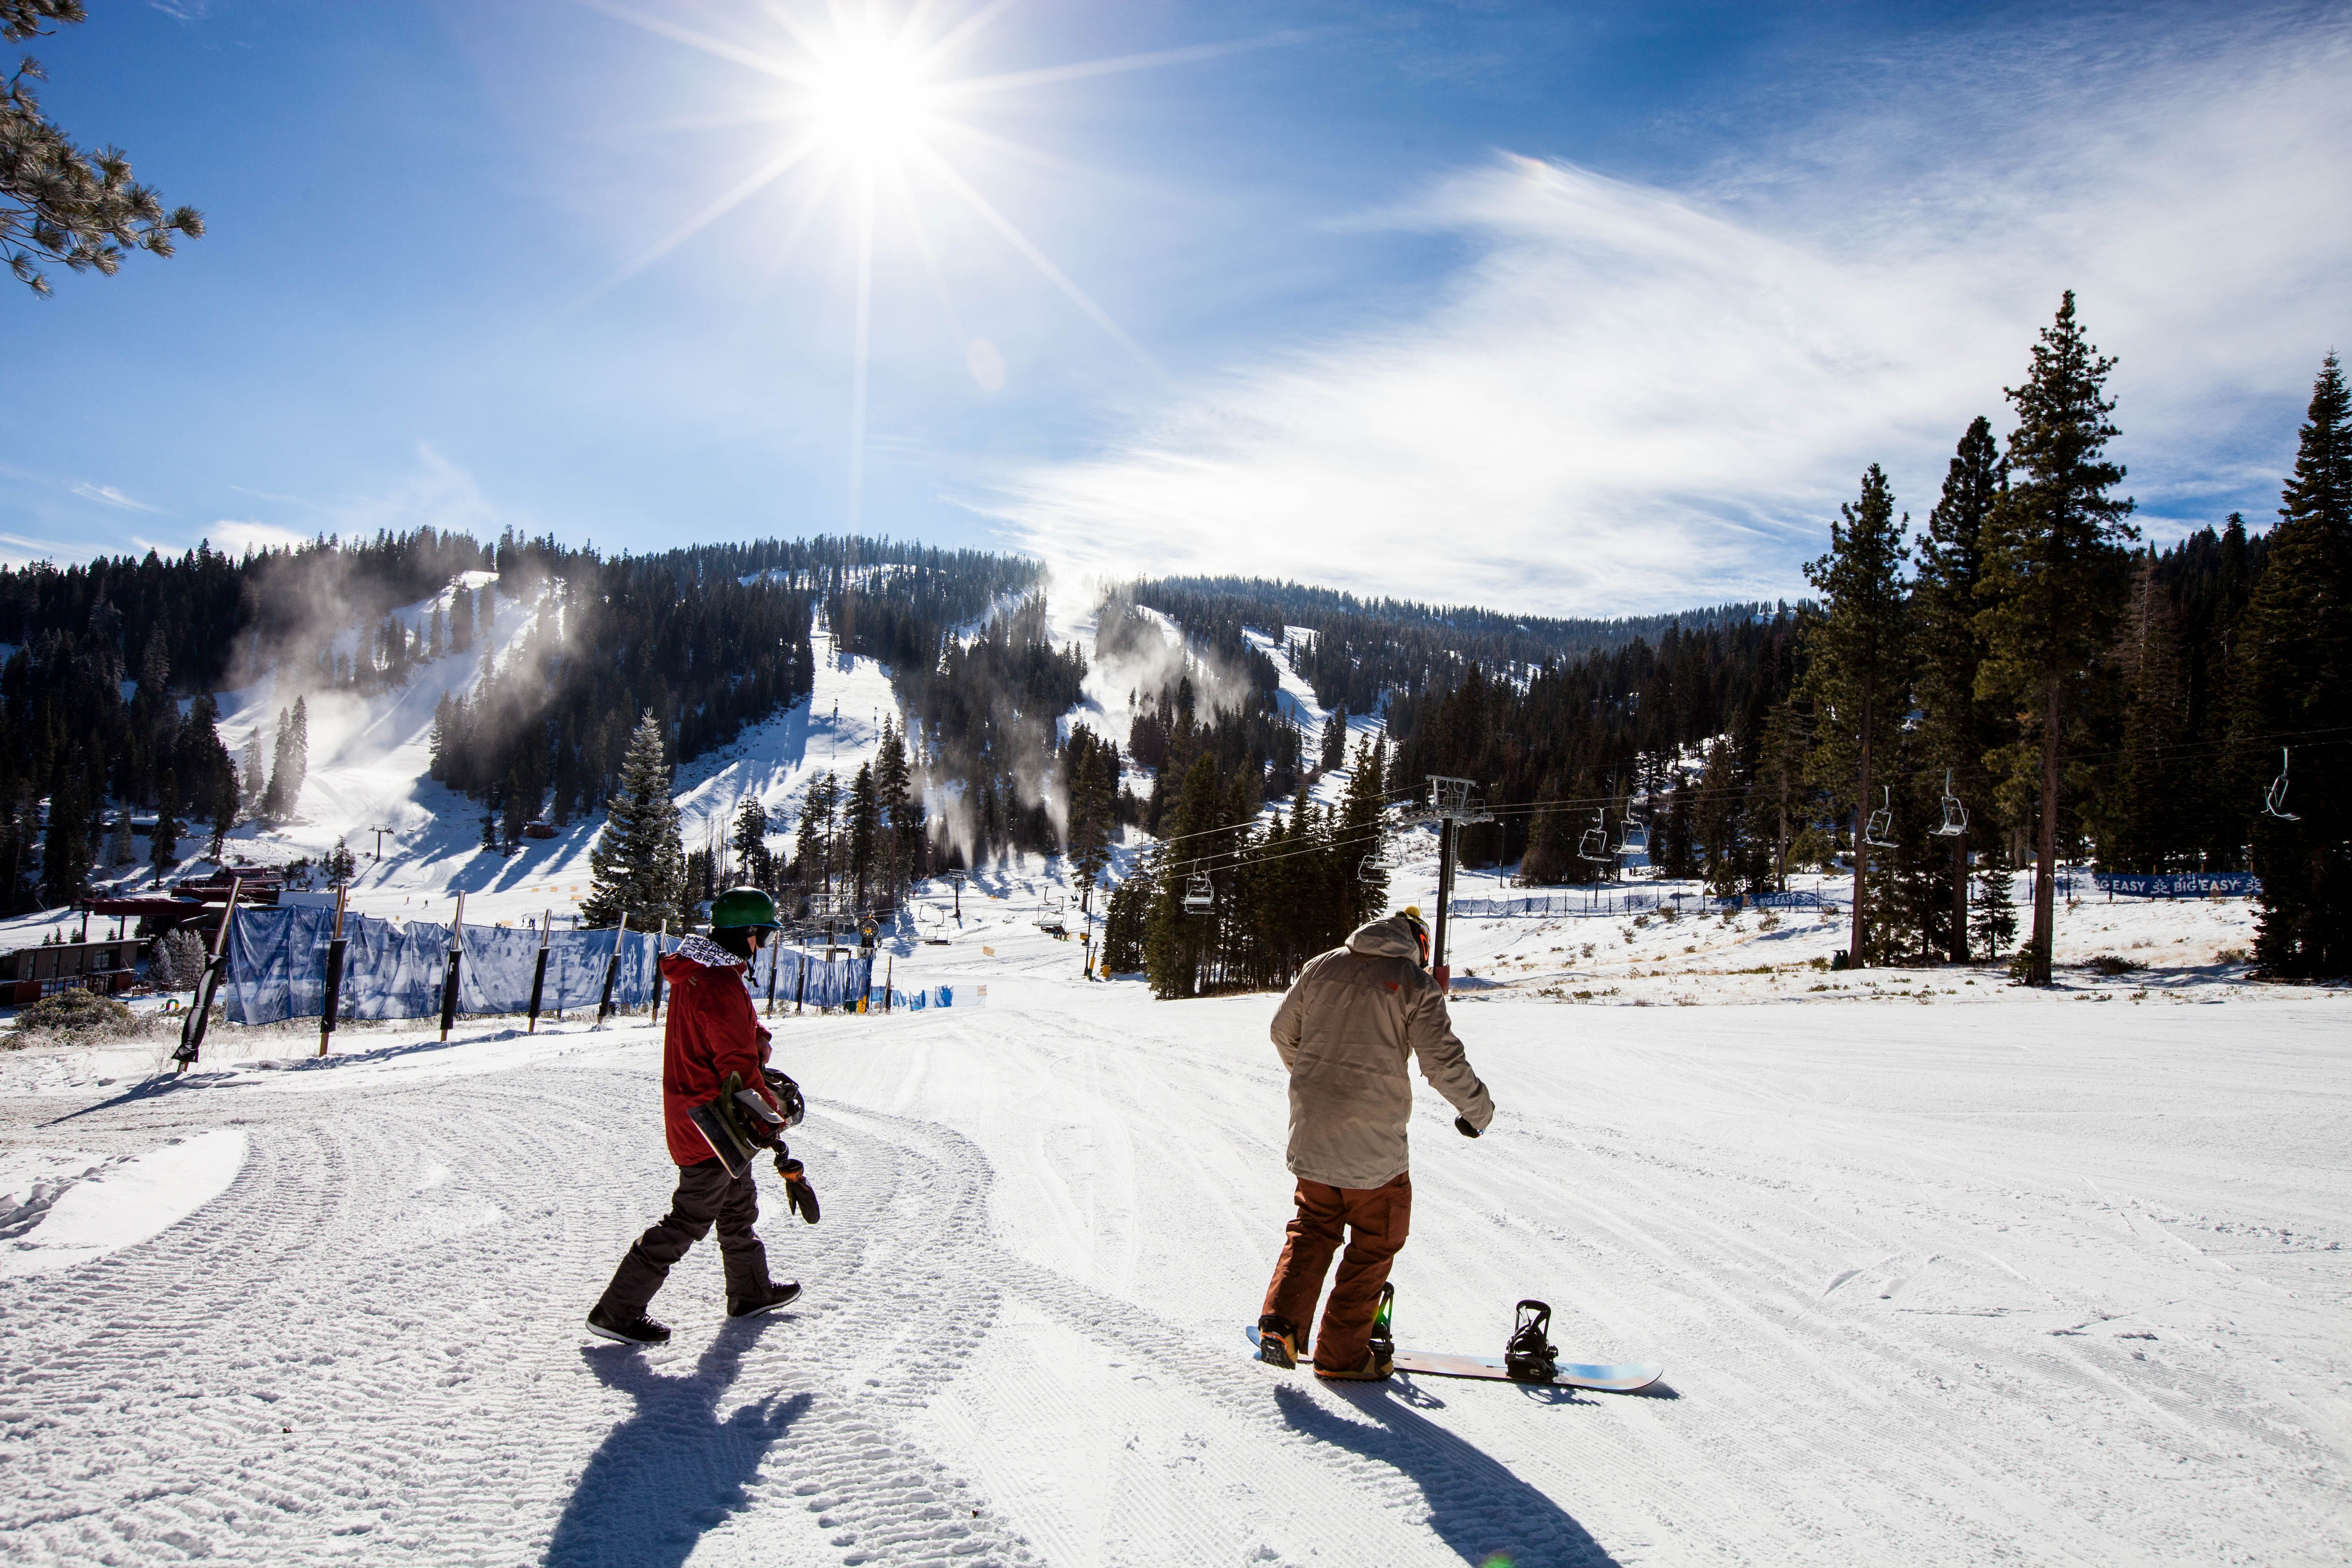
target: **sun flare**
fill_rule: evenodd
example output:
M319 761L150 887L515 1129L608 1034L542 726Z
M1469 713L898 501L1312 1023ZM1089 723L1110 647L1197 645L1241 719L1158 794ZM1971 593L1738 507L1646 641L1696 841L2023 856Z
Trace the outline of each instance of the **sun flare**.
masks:
M934 108L935 96L919 54L897 40L869 35L846 37L818 60L814 81L805 100L806 111L827 141L852 153L874 156L903 151L919 139Z

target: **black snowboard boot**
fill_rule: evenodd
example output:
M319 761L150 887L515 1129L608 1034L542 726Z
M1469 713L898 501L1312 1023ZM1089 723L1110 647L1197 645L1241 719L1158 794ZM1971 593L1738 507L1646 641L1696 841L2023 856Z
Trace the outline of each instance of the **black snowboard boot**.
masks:
M1286 1370L1296 1369L1297 1360L1297 1333L1288 1321L1277 1314L1269 1313L1262 1316L1258 1325L1259 1353L1256 1359L1265 1363Z
M588 1313L586 1321L589 1331L601 1337L619 1342L644 1345L666 1344L671 1337L670 1329L641 1313L622 1317L609 1313L601 1302Z
M730 1297L727 1309L730 1318L743 1318L769 1312L791 1304L801 1293L801 1287L795 1282L779 1282L770 1281L760 1295L746 1297Z

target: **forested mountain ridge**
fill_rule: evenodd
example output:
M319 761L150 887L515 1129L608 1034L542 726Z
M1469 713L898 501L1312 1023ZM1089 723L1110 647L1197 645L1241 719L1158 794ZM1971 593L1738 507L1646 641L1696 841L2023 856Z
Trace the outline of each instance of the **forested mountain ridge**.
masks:
M397 689L418 662L470 654L495 595L534 605L530 628L434 711L431 776L482 807L484 850L508 850L541 816L560 827L802 700L812 689L813 639L886 666L902 715L874 775L835 780L822 803L827 896L841 828L860 899L942 867L1028 850L1099 871L1121 823L1181 844L1122 896L1112 940L1122 954L1181 952L1175 989L1273 982L1378 898L1379 878L1357 873L1389 807L1440 774L1473 779L1496 819L1465 833L1463 854L1538 882L1609 875L1615 857L1584 850L1642 826L1655 864L1738 891L1777 886L1790 867L1862 863L1855 962L1912 961L2007 949L2000 879L2032 858L2091 856L2118 871L2254 868L2277 888L2280 973L2338 973L2344 957L2345 609L2352 591L2352 413L2332 355L2319 378L2278 528L2258 537L2236 516L2161 550L2139 548L2099 448L2105 364L2082 342L2069 302L2042 343L2005 454L1981 417L1962 436L1937 505L1915 526L1874 465L1810 571L1819 599L1619 620L1543 619L1237 578L1139 580L1097 606L1091 648L1053 630L1044 564L1020 556L857 538L776 540L614 557L510 533L488 544L428 531L228 557L212 551L0 570L0 872L10 906L69 903L131 807L160 814L159 868L185 826L290 811L301 790L302 692ZM274 758L227 756L210 692L268 668L289 695ZM1080 720L1091 659L1154 674L1128 694L1120 736ZM1382 735L1357 750L1345 802L1310 803L1307 785L1349 759L1347 712L1381 714ZM791 857L769 857L747 817L740 863L786 889L808 884L806 823ZM1330 718L1305 734L1287 704L1305 682ZM2045 552L2063 547L2074 575L2053 599ZM2089 434L2072 444L2036 432L2071 419ZM1131 767L1150 779L1144 800L1120 789ZM1204 892L1214 919L1174 920Z

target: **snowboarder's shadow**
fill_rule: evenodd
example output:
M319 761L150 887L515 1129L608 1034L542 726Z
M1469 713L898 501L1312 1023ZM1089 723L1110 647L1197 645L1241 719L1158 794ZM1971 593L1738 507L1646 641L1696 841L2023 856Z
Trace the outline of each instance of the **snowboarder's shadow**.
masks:
M1387 1385L1326 1385L1370 1420L1370 1426L1329 1411L1304 1390L1280 1385L1274 1392L1286 1421L1303 1435L1391 1467L1413 1482L1428 1504L1430 1528L1467 1563L1484 1563L1499 1552L1522 1568L1613 1568L1617 1561L1565 1510L1483 1451L1410 1407L1413 1397Z
M665 1375L639 1352L618 1348L583 1349L583 1359L601 1382L633 1397L635 1412L611 1429L584 1468L552 1532L544 1558L545 1568L586 1568L592 1564L625 1564L632 1568L676 1568L690 1555L703 1534L748 1504L745 1489L769 1448L814 1402L814 1394L771 1395L721 1418L718 1408L732 1385L740 1359L758 1333L749 1323L725 1325L687 1375Z

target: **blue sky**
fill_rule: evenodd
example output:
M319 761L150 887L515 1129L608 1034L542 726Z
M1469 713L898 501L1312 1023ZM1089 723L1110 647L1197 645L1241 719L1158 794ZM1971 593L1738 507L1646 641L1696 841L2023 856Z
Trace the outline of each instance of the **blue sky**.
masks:
M843 529L1035 551L1076 572L1243 571L1543 612L1608 613L1801 592L1801 567L1872 460L1920 515L1969 416L1993 415L2065 287L2117 369L2119 448L2154 539L2241 509L2266 522L2319 355L2352 339L2352 48L2343 9L1226 4L1042 1L884 7L885 35L945 46L919 68L858 51L865 6L736 1L90 0L91 21L36 41L50 111L85 144L119 142L166 198L203 207L211 231L168 262L133 257L115 279L55 273L55 299L0 293L16 395L0 439L0 548L15 559L418 525L545 532L615 550ZM812 134L805 158L692 233L690 222ZM861 261L860 190L872 189L870 261ZM1129 70L1055 68L1171 56Z

